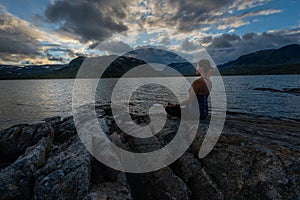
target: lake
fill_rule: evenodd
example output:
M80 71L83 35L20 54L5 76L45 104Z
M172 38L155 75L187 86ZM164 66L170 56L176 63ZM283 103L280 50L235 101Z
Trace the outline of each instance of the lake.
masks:
M21 123L35 123L49 117L58 116L66 117L71 115L72 109L72 93L74 80L70 79L57 79L53 80L0 80L1 93L0 102L0 130ZM227 103L229 113L238 115L270 118L276 118L294 120L300 120L300 95L298 94L254 90L254 88L272 88L276 89L291 88L300 88L300 75L271 75L267 76L263 76L227 76L223 77L224 84L226 89ZM169 93L165 89L149 85L140 89L131 97L132 101L133 109L140 110L145 110L147 104L160 103L165 105L168 101L172 101ZM110 102L109 94L113 86L117 79L102 79L97 95L97 101L101 103ZM182 84L178 81L173 81L180 95L187 96L187 91L181 89ZM187 78L191 82L196 78ZM83 91L88 88L82 88ZM122 87L126 88L126 84ZM134 80L139 82L139 79Z

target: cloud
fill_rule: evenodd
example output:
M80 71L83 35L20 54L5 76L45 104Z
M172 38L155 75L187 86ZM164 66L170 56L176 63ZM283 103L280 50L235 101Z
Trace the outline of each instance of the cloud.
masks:
M159 34L157 38L153 39L155 40L159 41L157 42L160 43L162 45L170 45L171 42L170 39L169 35L165 34Z
M40 32L31 27L29 23L14 16L9 13L2 7L0 10L0 54L2 60L9 60L10 55L14 55L13 58L15 59L35 56L40 55L40 50L41 50L39 42L40 38Z
M41 27L34 26L30 23L14 16L2 8L0 14L0 54L2 61L20 62L20 60L31 61L59 61L63 58L70 59L80 55L86 55L102 41L117 33L131 29L137 33L130 32L131 36L126 36L126 40L111 41L105 44L106 52L115 53L126 52L139 45L146 44L168 46L191 53L199 43L207 48L219 63L234 59L243 54L266 48L276 48L289 43L296 43L299 39L299 33L297 29L293 30L269 31L265 33L248 33L244 35L236 35L236 29L256 21L258 17L281 13L283 10L268 9L268 4L273 0L259 0L255 1L243 0L150 0L115 0L52 0L45 10L43 14L35 17ZM149 32L147 34L138 32L138 27L144 27L148 30L152 27L159 27L156 34ZM166 29L166 34L159 34L162 29ZM175 34L168 30L175 30ZM186 39L187 35L192 39Z
M281 47L289 44L293 44L297 43L300 44L300 28L295 29L291 29L265 32L261 33L249 33L242 35L244 36L240 36L233 34L223 34L219 36L213 37L213 38L210 44L207 48L207 50L211 55L214 59L217 64L220 64L236 59L242 55L246 54L260 50L280 48Z
M264 5L265 4L270 2L272 0L258 0L254 1L244 0L237 0L228 8L230 9L229 12L233 12L233 10L237 10L240 11L253 8Z
M95 47L95 48L102 51L106 51L109 54L117 54L117 55L125 53L133 50L133 48L129 45L121 41L105 41L96 46Z
M40 28L33 25L29 22L19 18L13 15L7 11L4 7L0 5L0 62L3 63L19 64L30 63L34 63L38 64L45 63L49 63L47 52L54 51L64 53L68 57L72 55L71 49L77 44L76 49L78 49L78 42L70 37L68 34L61 34L56 32L50 31L46 31ZM51 59L52 63L58 63L53 59Z
M180 30L185 31L196 29L203 27L208 24L212 23L215 17L221 14L220 12L222 8L231 2L228 0L218 1L220 0L186 0L188 1L180 0L168 0L162 1L144 1L144 4L149 4L147 12L143 14L142 20L142 24L147 27L156 26L163 26L177 28Z
M73 50L69 49L65 49L60 47L61 46L50 46L53 48L49 48L45 50L46 58L49 60L47 61L51 61L59 63L64 63L68 62L70 57L72 58L76 57L76 55Z
M207 44L210 44L213 40L213 36L211 35L207 35L209 36L205 36L200 39L200 44L203 44L201 45L207 46Z
M49 59L47 60L51 61L64 62L65 62L65 59L61 57L58 57L52 56L47 58Z
M245 12L241 14L227 17L225 17L219 21L218 25L218 29L221 30L236 28L237 28L250 24L250 21L247 21L247 19L258 16L265 16L273 14L281 13L282 11L283 10L269 9L265 9L267 10L263 10L251 11Z
M199 44L195 44L191 41L190 41L187 39L185 39L182 44L181 47L182 50L187 51L191 51L198 50L200 46Z
M110 36L112 33L126 31L127 28L122 21L126 16L126 11L125 13L126 6L125 2L119 1L101 0L103 1L91 0L77 0L73 1L56 1L48 6L45 11L45 17L47 22L57 24L59 27L59 31L73 34L79 38L82 42L93 41L101 41Z
M263 16L280 13L282 10L270 9L261 9L253 11L253 8L260 7L271 2L271 0L260 0L253 2L246 0L237 0L233 1L227 0L219 1L221 0L166 0L162 1L158 0L148 1L142 1L144 6L143 12L136 13L136 18L141 20L143 26L148 27L152 27L154 26L175 28L184 32L189 32L195 30L207 30L216 25L219 30L231 29L241 27L249 24L251 22L247 19L259 16Z
M211 45L208 47L213 48L226 48L233 47L233 43L236 42L237 42L241 40L240 36L239 36L235 34L223 34L223 35L216 37L213 39Z

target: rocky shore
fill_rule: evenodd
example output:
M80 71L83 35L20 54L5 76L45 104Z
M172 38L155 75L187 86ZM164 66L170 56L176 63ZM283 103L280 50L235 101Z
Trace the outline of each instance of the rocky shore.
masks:
M116 171L98 162L86 149L77 135L73 118L69 117L64 119L57 117L47 119L42 123L30 125L17 125L0 132L0 199L132 199L196 199L300 199L300 140L299 133L300 123L296 122L266 119L243 118L231 115L227 117L223 132L216 146L205 158L199 159L197 155L209 122L205 121L201 123L200 132L191 146L178 160L169 166L154 172L139 174L133 174ZM117 128L113 120L108 105L97 106L98 117L107 128L107 137L128 150L139 152L143 152L159 148L169 142L174 136L177 122L177 118L170 118L170 126L166 127L166 131L154 137L150 141L138 140L132 137L128 137ZM149 119L144 116L136 116L132 118L139 124L147 124Z

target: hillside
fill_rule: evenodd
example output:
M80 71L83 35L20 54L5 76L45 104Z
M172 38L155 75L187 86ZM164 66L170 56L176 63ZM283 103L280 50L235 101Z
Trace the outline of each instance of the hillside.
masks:
M5 65L0 65L0 79L4 80L5 79L28 79L45 78L50 74L54 73L54 72L59 70L69 65L38 65L21 67L17 66Z
M75 78L83 62L85 61L85 71L81 73L80 78L99 78L101 69L106 69L102 75L103 78L117 78L123 76L127 72L132 69L138 66L144 65L147 63L143 60L132 57L134 55L123 56L117 57L119 56L110 55L112 56L104 56L86 59L85 57L79 57L73 60L68 64L64 65L46 66L29 66L25 67L9 66L0 66L0 79L44 79L71 78ZM176 70L183 75L190 76L195 74L195 69L191 63L185 62L178 63L171 63L167 65ZM162 76L175 76L175 74L169 70L165 69L155 69L147 64L143 72L143 76L153 77ZM158 56L156 57L152 55L154 57L151 59L143 57L149 63L154 63L153 58L157 59Z
M264 50L244 55L233 61L218 66L218 68L223 75L256 75L265 74L263 75L270 74L300 74L300 45L295 44L276 49Z
M138 66L148 63L160 63L169 66L185 76L191 76L195 75L195 69L192 64L188 62L184 59L173 53L154 49L142 49L140 50L136 50L123 56L104 56L86 59L86 65L87 67L80 78L99 78L101 69L107 68L101 77L106 78L116 78L120 77L130 70ZM233 61L217 66L222 75L260 75L283 74L300 74L300 45L295 44L276 49L264 50L244 55ZM79 57L64 65L48 65L19 67L19 66L0 65L0 79L42 79L75 78L81 65L85 59L85 57ZM158 70L153 68L147 64L143 76L175 76L175 74L166 68Z

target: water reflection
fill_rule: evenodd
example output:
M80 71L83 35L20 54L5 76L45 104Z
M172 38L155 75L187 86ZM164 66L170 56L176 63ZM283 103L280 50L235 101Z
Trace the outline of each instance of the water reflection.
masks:
M12 125L23 123L34 123L48 117L59 116L65 117L71 115L72 96L72 92L74 80L0 80L1 95L0 100L0 128L6 128ZM284 76L235 76L223 77L226 90L228 108L229 112L244 113L248 115L259 116L283 118L300 119L300 96L296 94L282 93L266 91L260 91L254 90L254 88L261 87L279 89L296 87L300 88L300 75L288 75ZM145 87L143 91L138 91L131 100L141 106L140 102L146 98L149 102L153 101L162 103L170 101L169 95L158 88ZM116 83L117 79L103 79L100 81L101 87L97 88L96 99L100 102L109 102L109 97L112 91L112 86ZM178 88L178 95L184 96L187 95L187 91L181 89L181 85L174 77L174 83ZM190 83L195 78L189 78ZM83 91L89 88L82 88ZM138 109L138 107L132 109ZM81 98L84 99L83 95Z

